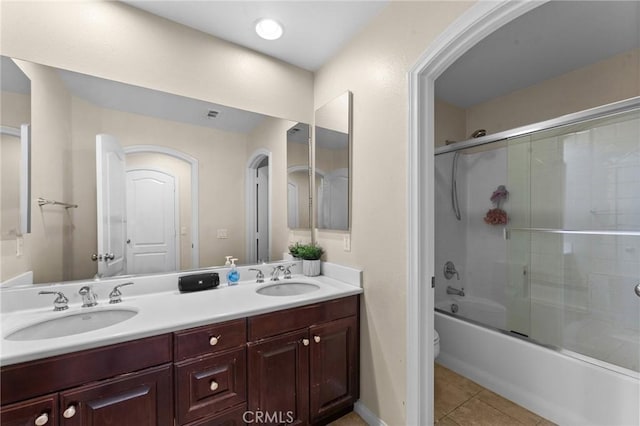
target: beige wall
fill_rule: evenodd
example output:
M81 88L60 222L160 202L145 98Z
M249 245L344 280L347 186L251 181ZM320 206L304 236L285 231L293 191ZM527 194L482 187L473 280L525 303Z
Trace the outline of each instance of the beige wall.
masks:
M316 73L314 101L316 109L347 90L353 91L353 155L352 170L353 182L351 252L343 252L343 232L318 231L318 241L327 251L327 260L365 269L361 327L361 401L389 425L405 425L406 373L406 328L407 182L408 72L428 45L457 17L471 5L466 2L407 2L393 1L364 30L327 64Z
M0 17L0 54L141 86L283 118L310 123L312 119L313 73L139 10L119 2L111 1L3 1Z
M534 85L482 103L463 110L440 100L436 102L436 146L444 145L444 139L467 140L472 132L478 129L486 129L488 133L494 133L553 118L640 95L640 49L634 49Z
M640 48L615 56L529 87L472 107L467 109L466 126L467 136L476 129L483 128L492 133L525 125L640 95Z
M461 141L470 138L466 133L466 111L442 100L436 99L434 103L434 121L436 124L435 129L435 146L437 147L446 145L446 140L455 141Z

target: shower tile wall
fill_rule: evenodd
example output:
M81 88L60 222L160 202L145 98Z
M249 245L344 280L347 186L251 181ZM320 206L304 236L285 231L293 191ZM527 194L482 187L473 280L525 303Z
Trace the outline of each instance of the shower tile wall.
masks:
M546 234L533 232L531 236L531 335L536 339L638 371L640 366L640 299L633 294L633 287L640 279L640 237L599 235ZM640 231L640 120L635 117L626 121L613 120L592 129L546 139L532 140L531 226L570 230Z

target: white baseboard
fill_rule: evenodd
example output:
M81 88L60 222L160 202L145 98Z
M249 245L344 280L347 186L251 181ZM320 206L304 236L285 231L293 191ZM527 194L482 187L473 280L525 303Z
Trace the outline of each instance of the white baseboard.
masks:
M354 411L370 426L387 426L387 424L382 420L360 401L357 401L354 405Z

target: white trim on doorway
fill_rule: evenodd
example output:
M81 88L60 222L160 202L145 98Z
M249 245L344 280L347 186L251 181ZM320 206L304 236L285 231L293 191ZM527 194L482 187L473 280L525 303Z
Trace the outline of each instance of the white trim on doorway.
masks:
M434 189L432 175L434 167L434 82L441 73L469 49L489 34L519 16L541 5L545 1L532 1L526 2L503 0L488 2L477 2L457 19L433 41L409 73L409 108L408 185L407 332L407 386L406 419L408 425L425 425L433 423L433 386L434 292L431 286L431 278L434 274Z
M263 148L259 148L250 155L246 167L245 183L246 205L246 221L245 225L246 231L246 260L251 263L256 256L255 238L256 208L257 199L256 197L255 176L256 170L266 157L268 160L268 174L269 178L268 183L268 236L268 250L270 257L272 252L272 188L273 172L271 151Z
M190 164L191 174L191 230L192 252L191 268L195 269L199 267L199 167L198 160L190 155L174 149L162 146L154 145L134 145L123 147L125 154L148 153L154 153L167 155L186 162Z

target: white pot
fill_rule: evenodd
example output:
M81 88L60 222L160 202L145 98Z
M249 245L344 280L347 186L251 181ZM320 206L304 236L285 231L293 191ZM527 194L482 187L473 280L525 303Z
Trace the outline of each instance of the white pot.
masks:
M302 263L302 270L304 275L307 276L316 276L320 275L320 260L303 260Z

